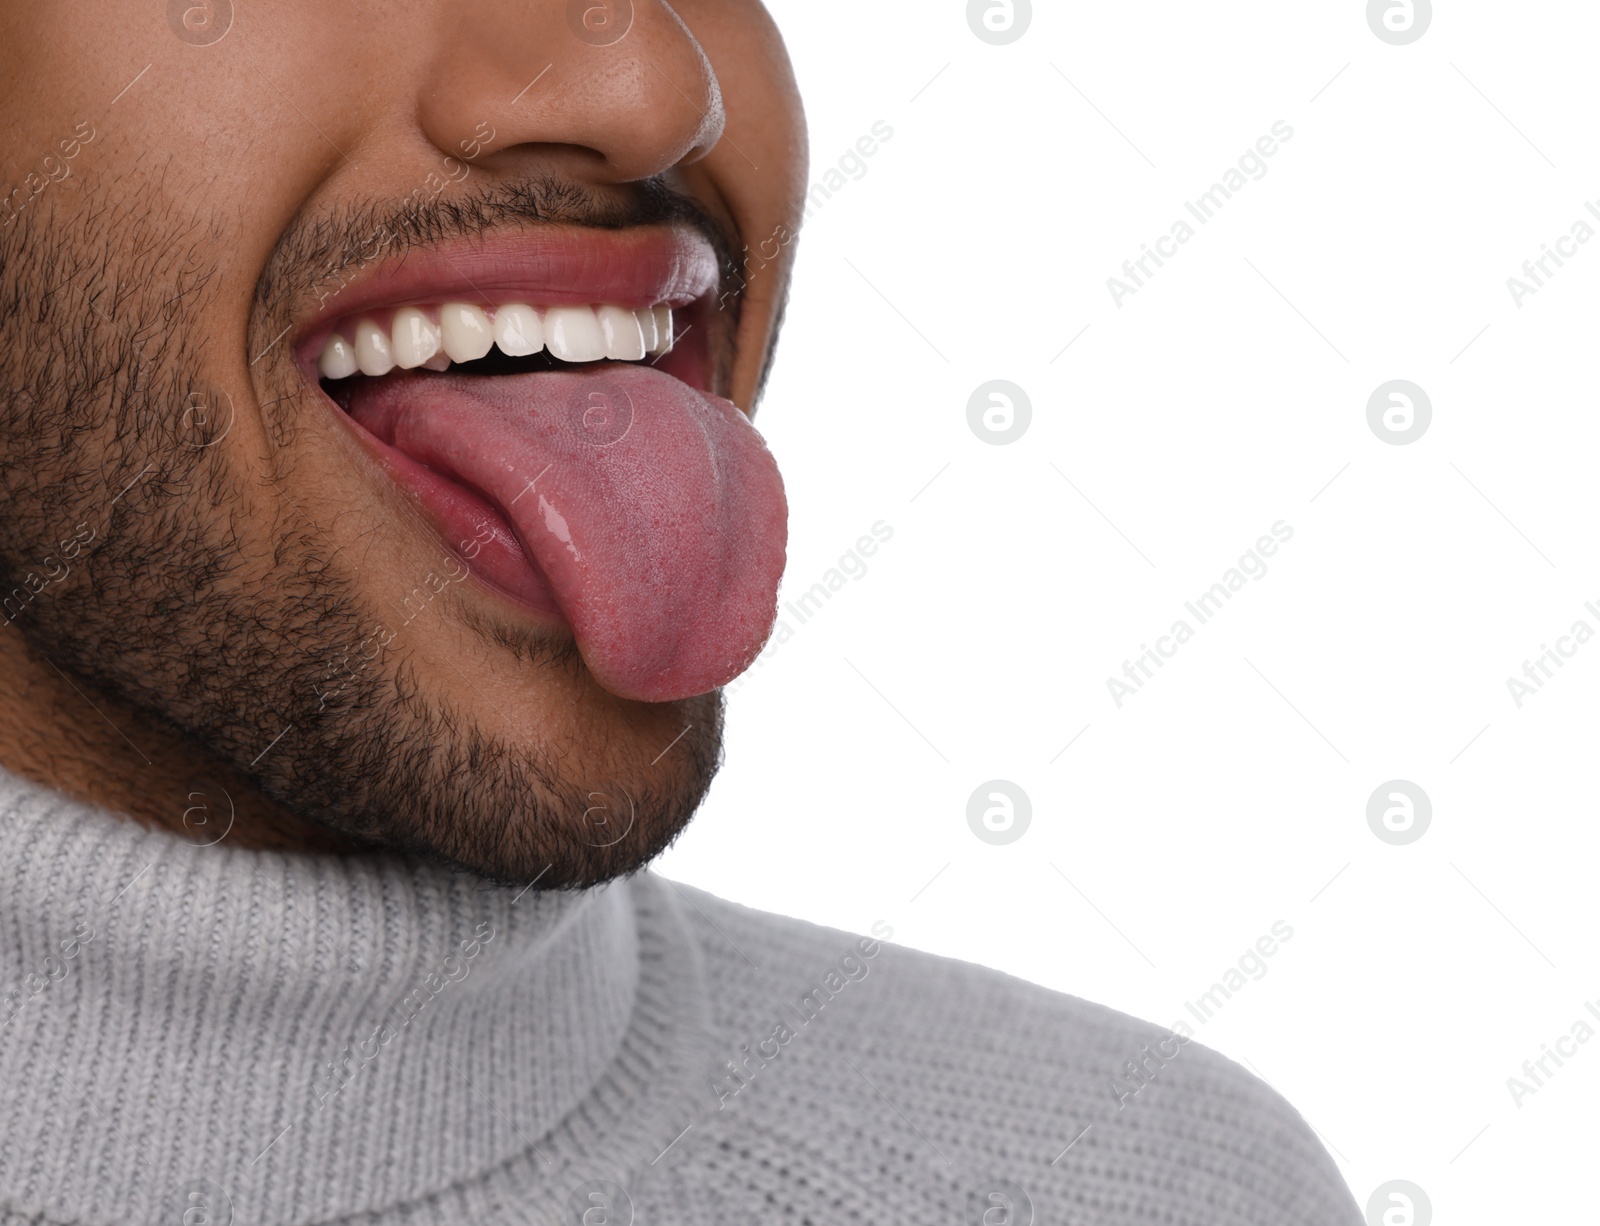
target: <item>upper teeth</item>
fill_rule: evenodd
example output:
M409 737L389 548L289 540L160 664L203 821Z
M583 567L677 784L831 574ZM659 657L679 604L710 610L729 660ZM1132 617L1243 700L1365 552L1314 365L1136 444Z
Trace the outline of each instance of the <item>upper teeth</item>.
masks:
M673 344L672 308L664 306L635 310L618 306L557 306L540 311L522 303L504 303L488 311L468 303L448 303L436 308L408 306L397 310L387 331L367 316L344 324L326 340L317 364L324 378L343 379L358 373L380 377L396 367L443 369L451 362L469 362L483 357L495 346L508 356L529 356L547 348L552 357L569 362L589 362L603 359L633 361L670 351Z

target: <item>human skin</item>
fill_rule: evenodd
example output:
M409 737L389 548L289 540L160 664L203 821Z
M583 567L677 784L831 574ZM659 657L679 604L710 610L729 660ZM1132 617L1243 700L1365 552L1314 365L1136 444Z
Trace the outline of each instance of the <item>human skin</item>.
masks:
M561 0L280 1L244 6L49 0L0 10L0 101L8 118L0 166L0 436L0 573L6 592L51 575L0 628L0 765L150 825L236 846L342 850L384 845L440 857L499 878L577 887L635 869L668 843L699 803L720 758L720 700L714 693L654 703L617 697L599 685L564 634L541 626L465 571L296 365L295 339L328 311L329 288L366 272L356 252L373 218L412 217L405 241L526 235L550 226L627 233L651 189L693 201L732 252L763 247L759 274L723 269L733 292L707 322L712 391L753 413L776 335L794 246L770 260L771 236L797 230L806 170L804 122L783 44L759 0L610 0L600 20L626 20L626 34L608 43L578 36L580 9ZM418 589L430 592L423 611L397 628L395 612Z

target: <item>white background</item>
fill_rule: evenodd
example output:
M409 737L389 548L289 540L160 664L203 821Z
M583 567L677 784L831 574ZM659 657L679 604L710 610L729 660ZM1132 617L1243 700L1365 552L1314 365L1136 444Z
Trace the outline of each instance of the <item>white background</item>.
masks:
M886 921L896 942L975 961L1168 1025L1280 919L1295 935L1196 1035L1256 1070L1299 1108L1335 1154L1360 1203L1391 1178L1425 1188L1438 1223L1569 1221L1591 1199L1600 1039L1517 1104L1506 1083L1600 1000L1595 944L1597 638L1518 708L1505 682L1600 602L1594 360L1600 241L1593 241L1518 306L1506 283L1600 200L1593 83L1600 14L1592 4L1446 3L1412 46L1389 46L1369 30L1362 1L1038 5L1027 35L1008 47L979 41L957 0L774 0L810 111L815 181L881 119L895 134L807 225L786 337L759 422L786 472L793 515L787 600L811 586L879 519L894 537L842 591L757 668L731 699L728 762L706 808L661 866L668 874L759 907L858 931ZM1295 533L1254 580L1119 709L1105 684L1280 519ZM1294 136L1139 292L1116 305L1105 284L1281 119ZM990 379L1013 380L1032 398L1032 427L1013 445L988 445L967 426L967 397ZM1367 397L1389 379L1414 380L1432 398L1432 427L1413 445L1386 444L1367 424ZM967 825L968 796L994 778L1014 781L1032 798L1032 826L1008 847L981 842ZM1367 826L1367 797L1398 777L1432 798L1433 825L1411 846L1385 844Z

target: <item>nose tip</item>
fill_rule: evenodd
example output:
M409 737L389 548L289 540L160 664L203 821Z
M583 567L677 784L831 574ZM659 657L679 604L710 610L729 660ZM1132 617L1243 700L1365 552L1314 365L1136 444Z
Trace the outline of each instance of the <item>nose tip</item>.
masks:
M477 5L471 27L455 25L420 97L420 123L433 145L452 152L460 137L486 121L496 135L482 150L489 157L517 146L558 146L587 152L585 173L606 182L635 182L705 156L723 136L725 119L721 89L709 59L691 31L664 0L574 0L541 6L543 19L528 20L525 4Z
M601 152L611 172L626 180L642 179L703 156L721 139L725 125L722 95L715 73L699 44L671 11L663 9L665 30L646 32L634 27L635 46L627 52L620 51L627 41L590 50L574 63L587 80L581 92L585 106L573 109L568 122L583 134L577 142Z

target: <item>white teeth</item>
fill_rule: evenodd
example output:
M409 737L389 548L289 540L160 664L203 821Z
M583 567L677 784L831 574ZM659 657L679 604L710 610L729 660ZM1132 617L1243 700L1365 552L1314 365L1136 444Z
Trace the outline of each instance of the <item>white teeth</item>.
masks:
M336 380L350 377L360 369L355 350L342 336L336 333L328 339L320 356L318 364L319 373L325 378Z
M524 304L508 304L497 308L493 324L494 343L506 356L526 356L540 352L544 347L544 329L539 315L533 308Z
M440 325L443 349L452 362L468 362L484 357L494 344L494 335L486 313L471 304L450 303L440 309Z
M369 320L361 320L356 329L355 350L358 366L362 374L370 376L380 376L388 373L395 365L388 335Z
M671 308L667 306L655 306L652 311L657 331L656 343L649 348L648 352L654 356L671 352L675 341Z
M609 305L597 308L596 315L601 330L605 348L605 356L611 360L636 361L645 357L647 347L640 322L634 311L622 307Z
M639 323L647 354L651 353L659 340L659 336L654 312L650 309L642 309L634 312L636 318Z
M633 362L670 352L674 342L672 310L667 305L635 310L615 305L551 307L542 312L525 303L501 303L491 314L476 305L454 302L437 307L438 324L429 317L428 308L409 306L396 310L390 330L381 329L369 318L346 324L326 341L317 362L320 376L335 381L360 373L378 378L396 368L446 371L451 364L478 361L496 347L508 357L531 356L547 348L554 358L574 364L608 360Z
M405 307L396 312L392 328L394 360L403 370L420 366L440 351L440 329L421 310L414 307Z
M606 345L599 321L592 307L552 307L545 315L546 344L552 356L563 361L581 363L600 360L606 356Z

